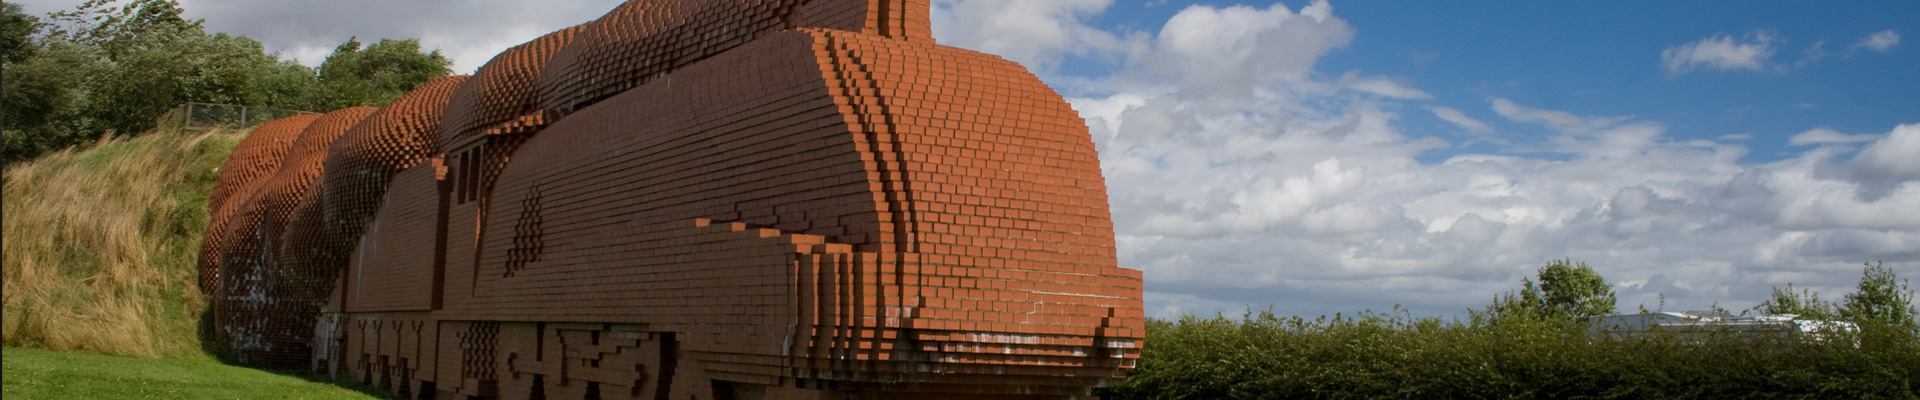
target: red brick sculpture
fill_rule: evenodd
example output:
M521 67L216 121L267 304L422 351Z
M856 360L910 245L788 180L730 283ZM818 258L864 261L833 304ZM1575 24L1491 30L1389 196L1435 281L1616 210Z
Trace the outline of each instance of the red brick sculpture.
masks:
M438 154L443 113L454 92L469 77L465 76L450 76L426 83L391 103L337 139L329 149L322 181L327 189L324 198L325 215L333 225L328 227L326 240L332 242L357 240L379 206L393 176L401 171L426 162Z
M1140 272L1117 267L1103 179L1084 123L1062 98L1017 64L989 55L933 44L923 0L635 0L596 20L508 50L467 79L435 81L367 119L330 147L323 170L292 150L282 171L311 169L326 176L287 201L288 184L263 183L232 221L261 220L258 238L277 233L278 252L238 237L210 246L207 256L221 261L215 319L231 347L269 364L303 362L389 386L404 397L695 399L1081 398L1134 365L1143 337ZM435 127L419 122L436 112L445 116ZM426 153L395 143L433 143Z
M211 291L217 276L218 257L214 257L222 247L227 220L246 199L261 180L277 171L287 152L301 132L320 115L304 114L271 121L258 127L246 138L239 143L221 169L208 203L210 218L208 232L203 236L202 256L199 260L200 287L204 291Z
M242 361L267 365L300 365L310 344L312 318L300 319L295 311L297 305L280 299L291 298L282 285L269 279L278 272L278 244L295 207L313 192L308 189L321 172L328 147L335 138L376 110L371 107L356 107L331 112L313 120L293 141L275 172L262 180L226 219L220 246L216 251L217 279L211 292L216 341L225 345L230 355Z
M404 169L418 165L435 155L443 111L453 92L467 77L455 76L431 81L373 113L334 140L327 150L321 176L308 185L309 193L295 206L278 243L278 267L267 271L277 302L289 304L290 310L283 312L289 319L306 323L299 331L300 345L310 345L314 319L350 259L350 253L378 208L393 175ZM299 365L308 364L310 348L296 347L298 357L284 360Z

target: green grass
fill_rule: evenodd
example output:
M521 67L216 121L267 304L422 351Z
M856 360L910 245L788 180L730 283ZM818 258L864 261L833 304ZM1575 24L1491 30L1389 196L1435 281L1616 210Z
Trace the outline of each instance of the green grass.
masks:
M4 349L3 397L14 400L95 398L100 399L373 399L380 398L338 386L301 377L227 365L205 360L155 359L57 352L9 347Z

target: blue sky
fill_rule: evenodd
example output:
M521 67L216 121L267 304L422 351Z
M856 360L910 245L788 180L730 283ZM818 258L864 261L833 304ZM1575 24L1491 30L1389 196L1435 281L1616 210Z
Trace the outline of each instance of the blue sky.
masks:
M1567 258L1588 263L1615 285L1622 309L1748 309L1788 282L1838 299L1856 283L1863 262L1882 260L1904 278L1920 275L1920 88L1920 2L1683 2L1291 1L933 0L935 37L940 43L994 54L1025 64L1080 111L1101 154L1123 267L1145 271L1148 313L1159 317L1268 308L1301 316L1401 307L1419 315L1455 315L1512 289L1548 260ZM347 38L415 38L455 59L455 73L468 73L505 48L600 16L619 0L470 0L452 8L433 1L180 0L209 30L247 35L310 66ZM24 0L34 13L70 8L80 0Z
M1899 33L1920 32L1920 4L1908 2L1850 3L1844 6L1813 2L1775 2L1759 8L1744 2L1605 2L1583 3L1469 1L1465 2L1334 2L1334 11L1357 31L1352 43L1320 58L1319 71L1330 74L1350 71L1394 77L1436 97L1421 104L1449 107L1497 127L1507 140L1524 141L1542 132L1505 123L1488 110L1488 97L1504 97L1517 103L1594 115L1627 116L1664 123L1673 137L1710 140L1739 133L1751 136L1746 162L1777 161L1808 149L1788 146L1788 137L1821 126L1848 133L1880 132L1898 124L1915 122L1914 89L1920 89L1920 51L1878 51L1854 46L1862 39L1889 30ZM1757 35L1769 35L1772 53L1759 71L1703 69L1671 76L1661 66L1662 50L1723 34L1753 44ZM1111 31L1157 31L1166 20L1190 6L1271 5L1225 1L1163 2L1118 2L1084 20L1088 25ZM1460 144L1472 140L1461 129L1430 114L1406 112L1402 120L1408 134L1439 137ZM1076 59L1062 66L1060 75L1097 76L1111 72L1113 63L1097 59ZM1439 160L1462 151L1490 151L1490 146L1467 146L1422 154L1423 161ZM1306 2L1285 3L1297 9Z
M1147 272L1149 312L1161 316L1272 307L1283 313L1311 315L1401 306L1418 314L1453 314L1485 304L1550 259L1587 261L1617 286L1623 308L1744 309L1764 300L1771 287L1795 283L1837 297L1849 291L1863 261L1883 260L1905 276L1920 274L1920 220L1906 216L1920 205L1920 88L1920 59L1901 35L1920 31L1920 7L1909 3L1783 3L1755 10L1752 3L1285 2L1281 3L936 0L935 30L942 43L998 54L1028 65L1082 111L1101 150L1124 264Z

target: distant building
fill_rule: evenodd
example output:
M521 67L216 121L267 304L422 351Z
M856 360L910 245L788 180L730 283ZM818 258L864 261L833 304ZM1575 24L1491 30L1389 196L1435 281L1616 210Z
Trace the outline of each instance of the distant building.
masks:
M1826 340L1827 335L1840 332L1858 332L1858 327L1850 322L1801 319L1799 315L1789 314L1747 316L1735 316L1719 312L1699 311L1682 312L1660 312L1606 315L1592 318L1591 329L1598 334L1617 335L1633 334L1657 330L1694 334L1704 334L1718 332L1736 332L1752 335L1773 335L1804 338L1816 341Z

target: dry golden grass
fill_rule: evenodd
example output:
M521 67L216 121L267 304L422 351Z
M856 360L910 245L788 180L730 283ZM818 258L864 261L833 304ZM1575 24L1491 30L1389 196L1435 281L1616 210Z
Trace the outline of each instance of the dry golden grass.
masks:
M206 201L221 165L245 132L214 132L205 133L157 132L128 139L111 140L81 151L69 149L7 168L4 177L4 223L0 230L4 254L4 344L11 346L149 357L203 358L196 327L207 302L198 293L195 260L207 219Z

